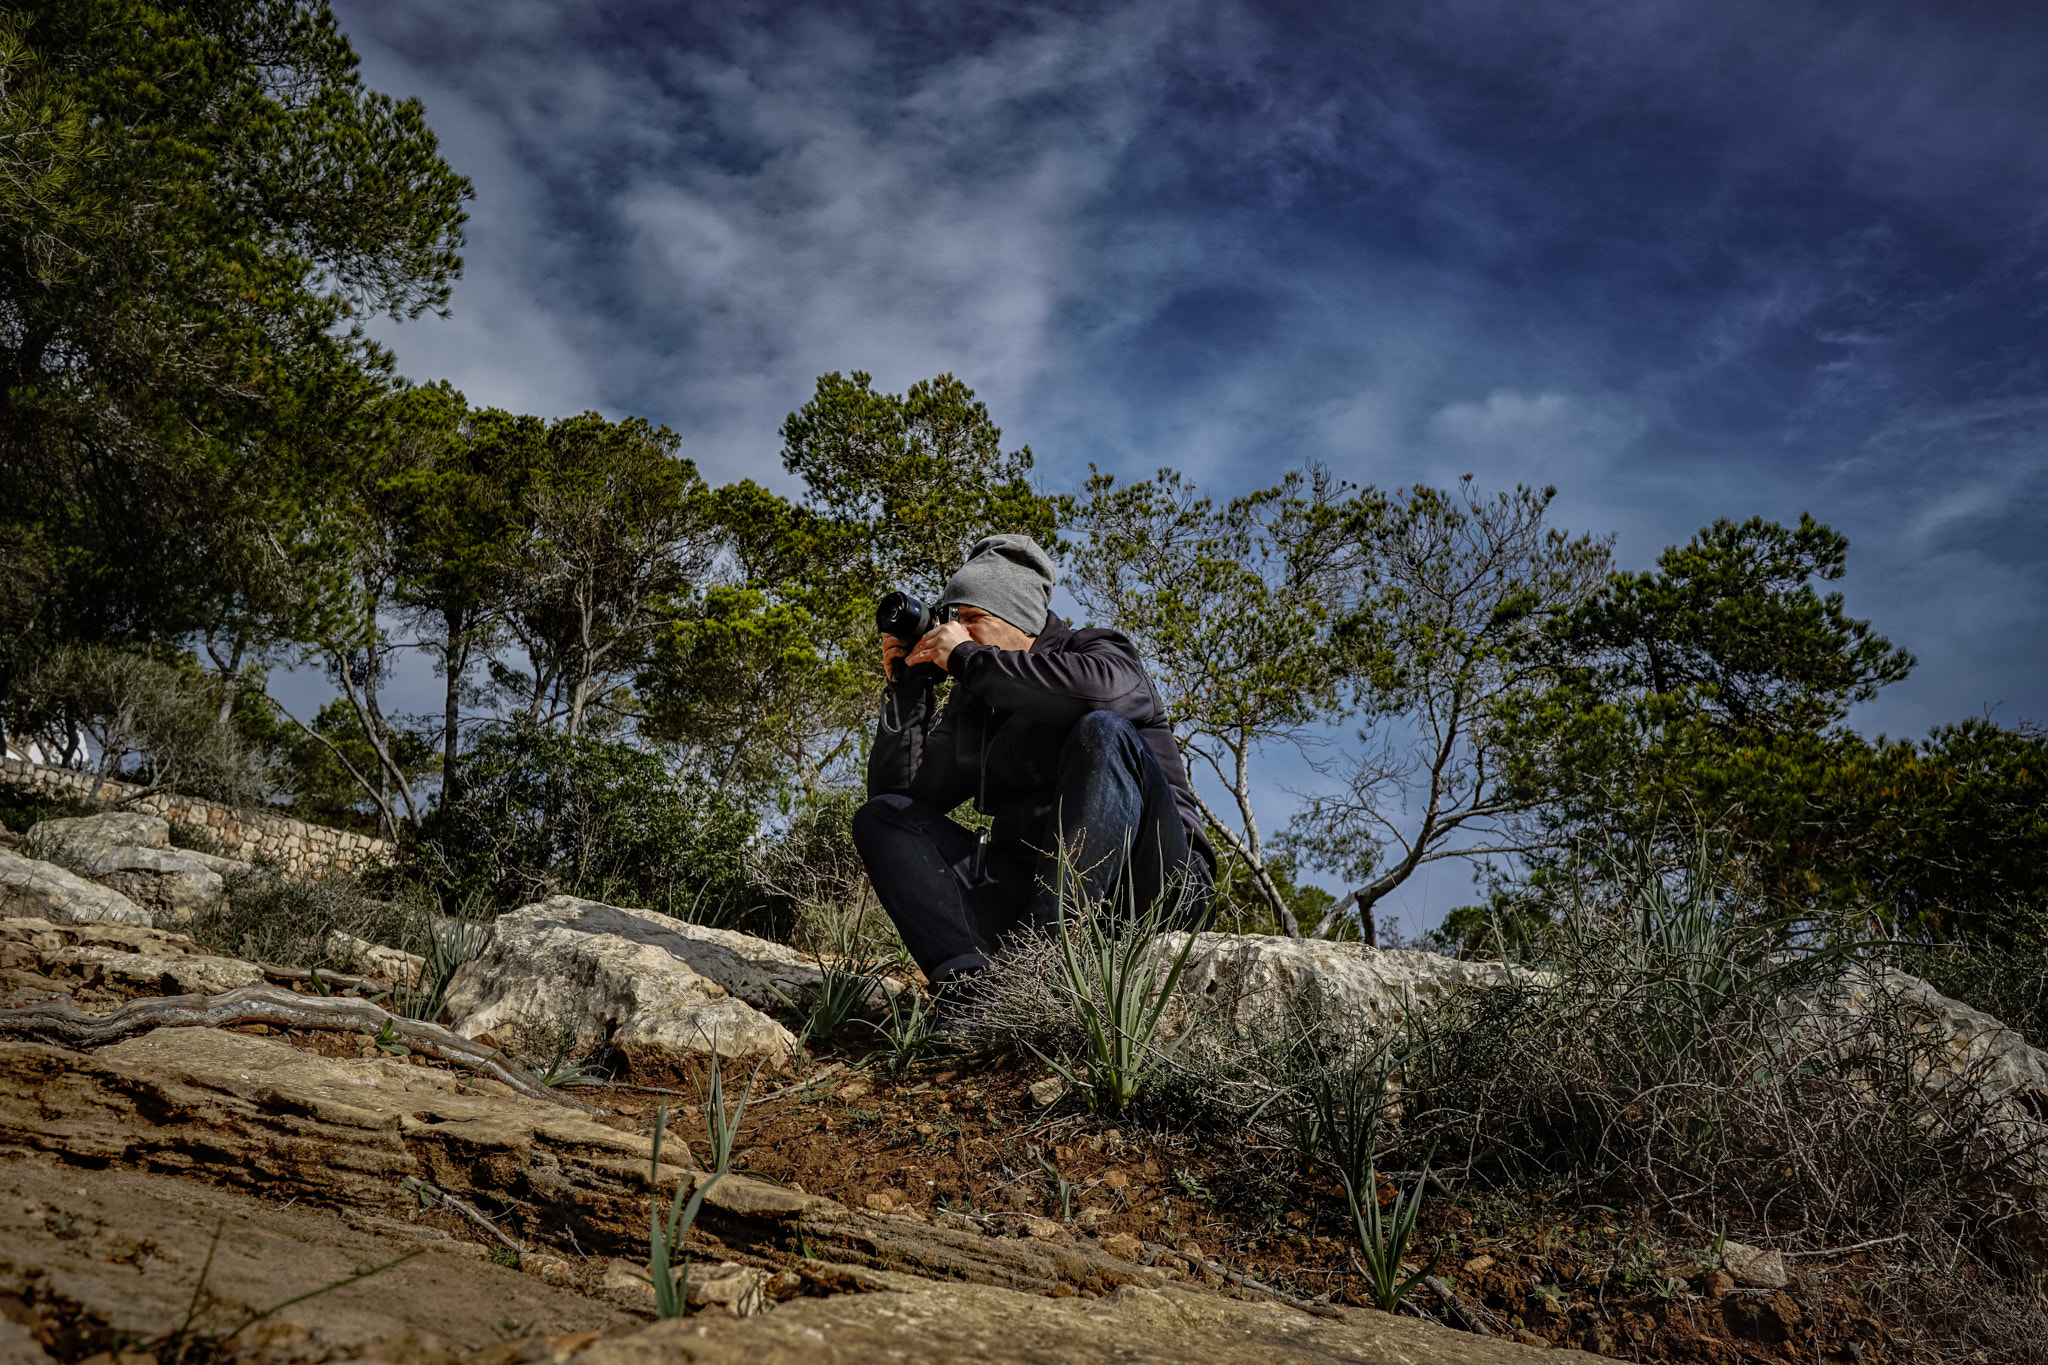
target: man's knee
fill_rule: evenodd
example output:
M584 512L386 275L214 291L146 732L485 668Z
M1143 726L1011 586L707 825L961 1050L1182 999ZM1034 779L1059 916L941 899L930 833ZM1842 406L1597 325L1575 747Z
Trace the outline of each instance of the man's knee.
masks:
M899 833L912 827L907 817L915 803L912 798L899 794L884 794L870 798L856 812L851 822L851 833L857 849L865 856L874 848L887 841L892 834Z
M1132 722L1118 713L1106 709L1088 712L1073 728L1063 746L1063 761L1079 757L1096 758L1135 746L1142 749L1143 742Z

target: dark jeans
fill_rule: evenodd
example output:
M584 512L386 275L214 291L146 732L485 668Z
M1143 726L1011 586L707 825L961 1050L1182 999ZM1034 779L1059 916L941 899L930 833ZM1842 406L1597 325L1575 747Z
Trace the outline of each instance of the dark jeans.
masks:
M1057 864L1052 848L1024 858L991 847L981 883L969 889L955 870L973 855L977 835L937 810L905 795L870 798L854 816L853 835L878 898L929 981L937 983L980 970L1004 939L1025 930L1056 934L1062 919ZM1068 733L1058 767L1056 837L1068 851L1090 904L1109 902L1115 912L1145 914L1170 893L1179 902L1169 907L1171 924L1197 927L1206 921L1211 890L1204 867L1193 857L1170 785L1157 760L1130 722L1111 711L1089 713Z

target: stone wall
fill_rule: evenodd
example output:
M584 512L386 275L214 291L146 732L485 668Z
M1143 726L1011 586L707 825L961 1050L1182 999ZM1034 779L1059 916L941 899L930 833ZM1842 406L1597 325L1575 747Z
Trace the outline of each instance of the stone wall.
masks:
M65 791L106 806L150 812L171 822L206 829L219 841L221 854L246 861L265 860L294 872L309 872L331 867L355 867L373 858L389 858L394 851L389 842L362 834L311 824L269 811L238 809L200 798L158 792L141 795L146 790L133 784L95 778L91 773L0 758L0 780Z

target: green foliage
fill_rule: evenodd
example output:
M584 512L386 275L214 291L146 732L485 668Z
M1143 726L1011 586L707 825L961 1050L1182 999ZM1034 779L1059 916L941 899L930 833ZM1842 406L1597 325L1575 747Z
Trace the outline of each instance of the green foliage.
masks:
M334 930L368 942L415 952L424 947L430 900L418 887L405 886L390 900L373 896L360 880L334 875L317 878L275 870L228 874L224 897L202 911L187 930L204 946L227 955L286 965L358 970L352 953L329 942Z
M43 820L71 818L94 813L98 808L77 795L23 783L0 782L0 827L21 835Z
M234 803L255 803L267 785L260 758L222 714L218 692L185 660L169 660L141 650L93 644L57 646L42 653L16 674L1 701L10 735L40 742L46 751L106 777Z
M1139 910L1131 905L1087 904L1080 890L1084 882L1063 849L1057 863L1063 922L1056 946L1053 984L1063 1006L1078 1023L1082 1043L1076 1065L1048 1057L1046 1061L1095 1109L1119 1115L1130 1107L1154 1077L1169 1064L1180 1039L1162 1038L1161 1025L1196 939L1192 933L1181 934L1178 946L1170 949L1157 938L1173 921L1170 905L1161 904Z
M1840 595L1816 590L1845 572L1847 540L1808 517L1791 529L1758 520L1716 523L1662 556L1654 572L1614 575L1598 597L1553 621L1548 633L1558 682L1517 716L1508 785L1529 796L1549 795L1543 817L1562 848L1648 842L1681 854L1706 829L1715 855L1742 863L1749 886L1782 913L1825 923L1839 933L2005 941L2016 907L2048 908L2048 740L2031 727L2004 728L1981 719L1940 727L1921 743L1865 738L1842 723L1850 707L1905 676L1913 660L1845 612ZM1551 870L1570 865L1570 854L1545 860Z
M781 427L784 467L804 480L819 552L850 580L854 591L871 602L892 586L935 595L976 539L994 532L1023 533L1049 544L1055 540L1056 506L1031 488L1029 447L1002 452L1001 433L970 389L949 374L914 383L903 396L874 391L867 373L822 375L811 400Z
M696 903L701 912L747 896L745 853L754 822L747 814L671 772L656 755L623 742L514 724L487 731L465 757L466 781L459 799L432 812L419 833L417 852L452 895L484 891L500 906L514 905L558 891L647 908Z
M1346 1191L1368 1283L1367 1294L1380 1310L1392 1313L1434 1269L1435 1253L1427 1265L1402 1277L1403 1258L1419 1217L1423 1190L1429 1175L1428 1162L1407 1192L1397 1192L1391 1215L1381 1210L1377 1187L1378 1172L1369 1162L1361 1184L1346 1183Z
M707 1080L700 1094L700 1105L706 1126L708 1150L712 1171L721 1174L728 1172L737 1146L738 1133L754 1084L766 1062L765 1058L759 1063L743 1088L737 1104L729 1108L724 1086L722 1054L717 1049L716 1036L711 1039L710 1063Z
M680 1180L665 1216L659 1198L660 1158L668 1117L668 1105L663 1100L657 1114L650 1157L650 1241L649 1276L655 1292L657 1316L664 1319L684 1316L688 1311L688 1262L677 1263L680 1253L706 1196L722 1176L714 1174L700 1181L688 1174Z
M652 741L681 747L681 761L704 772L720 787L770 799L794 784L813 793L858 754L857 736L871 719L872 672L831 648L830 625L799 601L775 600L758 588L714 586L668 619L636 684L645 709L640 728Z
M0 297L12 322L0 347L0 613L0 639L172 638L222 619L289 620L301 607L266 590L277 557L319 534L330 490L354 463L353 418L382 384L386 361L353 323L377 312L406 318L443 305L457 269L466 184L441 162L418 101L395 101L362 88L350 47L318 0L239 0L198 7L119 0L32 0L11 7L0 53L0 126L12 134L0 187Z
M478 958L490 940L489 903L483 895L472 893L454 916L426 916L424 920L425 951L421 954L423 962L418 981L401 984L391 995L388 1008L403 1017L439 1023L446 1007L447 996L458 968Z
M863 1065L879 1065L892 1076L901 1078L914 1066L943 1054L947 1049L946 1040L934 1031L936 1011L920 992L908 986L889 995L886 1013L880 1023L868 1023L882 1039L882 1045L863 1059Z

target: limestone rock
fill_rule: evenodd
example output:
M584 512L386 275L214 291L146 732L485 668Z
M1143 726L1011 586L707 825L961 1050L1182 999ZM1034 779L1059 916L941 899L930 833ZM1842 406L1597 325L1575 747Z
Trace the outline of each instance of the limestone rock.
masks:
M149 927L154 923L152 914L115 890L95 884L55 864L0 852L0 914L38 918L61 924L97 921L111 921Z
M1781 1289L1787 1286L1789 1279L1781 1254L1734 1241L1725 1241L1721 1249L1727 1272L1738 1283L1755 1287Z
M603 1338L568 1358L566 1365L665 1365L685 1358L701 1365L863 1365L876 1360L939 1365L968 1359L1002 1365L1054 1360L1079 1365L1159 1365L1196 1360L1222 1365L1304 1365L1319 1361L1398 1361L1413 1365L1511 1365L1540 1359L1531 1348L1444 1328L1440 1324L1364 1310L1320 1318L1275 1304L1247 1302L1175 1287L1156 1289L1127 1284L1100 1298L1042 1297L984 1284L924 1281L898 1273L867 1272L867 1293L793 1299L770 1313L742 1320L686 1318L657 1322L637 1332ZM1543 1352L1543 1360L1592 1363L1597 1358L1569 1349Z
M727 1261L715 1267L694 1266L690 1269L687 1297L690 1304L700 1307L712 1304L723 1305L736 1318L752 1317L767 1311L773 1306L766 1291L771 1272Z
M324 945L334 961L340 968L403 985L416 985L425 965L425 959L419 955L368 941L337 929L328 933Z
M34 955L39 970L53 978L73 978L85 985L112 985L142 994L215 994L265 981L261 971L250 962L208 954L187 935L115 922L59 924L40 919L0 919L0 943L24 944Z
M456 1032L472 1038L487 1033L497 1042L516 1048L539 1042L539 1034L573 1027L579 1050L610 1045L638 1072L659 1073L716 1048L722 1056L780 1064L798 1050L795 1036L747 1002L772 1000L769 984L792 991L820 977L789 949L741 934L692 925L657 914L559 896L500 917L485 952L457 972L447 1000Z
M102 848L84 864L94 880L117 891L152 913L158 924L185 924L223 897L227 873L251 870L250 864L190 850L167 849L142 845L121 845Z
M158 816L136 811L107 811L88 816L40 821L29 830L29 841L46 855L61 856L73 861L89 861L103 851L117 847L128 846L165 850L170 849L168 821Z
M1308 1009L1377 1031L1397 1025L1410 1009L1442 1000L1456 989L1494 987L1522 974L1535 975L1492 960L1458 960L1420 951L1379 949L1356 943L1292 940L1279 936L1207 933L1196 935L1180 989L1216 1008L1227 1022L1244 1033L1273 1028L1289 1010ZM1184 935L1162 935L1155 950L1163 954L1179 952Z

